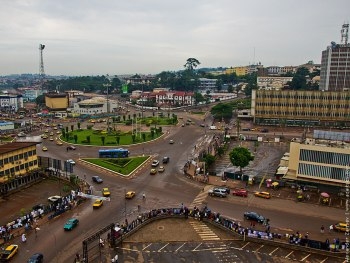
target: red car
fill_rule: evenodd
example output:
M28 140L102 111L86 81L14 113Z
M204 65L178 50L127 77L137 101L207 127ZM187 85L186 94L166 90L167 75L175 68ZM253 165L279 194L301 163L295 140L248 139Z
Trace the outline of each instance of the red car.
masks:
M243 189L239 189L232 191L232 194L236 196L238 196L247 197L248 195L248 194L247 190Z

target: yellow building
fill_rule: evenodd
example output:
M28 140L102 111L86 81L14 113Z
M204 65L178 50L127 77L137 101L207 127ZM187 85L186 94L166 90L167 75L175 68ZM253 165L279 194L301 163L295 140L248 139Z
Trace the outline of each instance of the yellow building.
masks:
M242 66L240 67L236 67L230 68L225 70L225 74L231 74L235 73L238 76L243 76L248 74L248 67L246 66Z
M350 158L350 145L346 143L342 142L333 141L331 147L329 144L329 140L324 140L306 139L305 143L293 142L290 143L289 161L287 174L283 177L285 180L289 180L307 183L310 184L320 184L344 187L347 181L349 182L348 173Z
M306 91L284 90L253 90L251 102L251 114L254 119L254 123L264 125L302 126L346 127L350 127L350 93L347 91Z
M69 104L69 98L68 94L64 93L58 94L60 93L46 93L45 96L45 105L51 110L65 110L68 108Z
M5 183L10 180L19 176L23 176L30 171L38 169L38 159L36 150L36 146L37 142L15 142L6 144L0 146L0 183Z

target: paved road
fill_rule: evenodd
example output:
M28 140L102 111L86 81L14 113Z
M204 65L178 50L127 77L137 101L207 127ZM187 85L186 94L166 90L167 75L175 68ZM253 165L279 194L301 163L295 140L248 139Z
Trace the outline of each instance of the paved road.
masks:
M195 145L201 142L207 134L198 124L184 127L171 127L170 133L155 142L144 145L130 146L131 153L136 155L144 153L150 154L159 159L166 155L170 157L170 163L166 165L166 173L149 176L149 165L141 170L138 175L131 179L127 179L106 173L100 173L105 182L100 186L94 184L94 191L98 194L102 186L109 187L112 193L111 202L106 202L102 208L94 211L89 200L77 209L69 212L42 227L39 238L40 242L29 236L28 243L20 246L20 251L27 251L17 255L13 262L23 262L29 254L38 251L44 251L49 262L69 262L77 251L81 250L81 241L90 234L108 224L112 222L124 222L126 210L126 216L129 220L137 215L137 206L140 205L143 212L154 208L178 206L182 203L191 205L195 200L198 204L207 203L211 209L234 219L241 220L243 212L249 209L259 212L271 219L271 226L282 231L298 230L310 232L310 238L319 233L319 228L322 224L327 225L343 219L344 211L323 207L318 207L314 209L307 205L300 204L296 207L292 201L272 200L264 200L253 197L244 200L232 197L225 199L212 198L202 191L202 185L192 181L187 181L179 171L192 153ZM66 152L65 147L57 146L51 142L47 142L50 148L48 152L43 154L64 160L70 158L77 159L84 156L97 156L97 147L80 147L75 151ZM65 221L72 216L79 218L81 223L77 229L70 233L64 233L62 227ZM87 180L97 173L78 161L73 171L82 178L85 173ZM124 196L125 190L134 190L138 193L134 199L125 201ZM143 191L147 197L145 203L141 197ZM171 145L167 142L172 138L176 143ZM327 232L323 237L329 237Z

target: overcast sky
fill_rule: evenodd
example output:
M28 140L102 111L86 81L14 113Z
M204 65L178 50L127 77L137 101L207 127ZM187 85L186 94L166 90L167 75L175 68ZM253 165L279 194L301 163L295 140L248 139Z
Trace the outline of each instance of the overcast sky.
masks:
M39 43L45 44L44 55L45 73L49 75L77 75L154 74L163 71L176 71L182 69L187 59L192 57L201 61L199 67L226 67L246 65L260 62L265 66L299 65L311 60L320 64L322 51L333 41L340 43L340 32L342 24L350 20L350 0L344 0L239 0L122 0L1 0L0 17L0 75L24 73L39 73Z

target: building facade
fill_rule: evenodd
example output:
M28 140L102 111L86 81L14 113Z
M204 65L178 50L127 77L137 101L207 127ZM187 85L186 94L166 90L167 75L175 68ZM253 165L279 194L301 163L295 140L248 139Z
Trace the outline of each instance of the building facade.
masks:
M291 142L289 156L288 171L284 177L285 180L289 180L308 183L312 183L337 186L344 187L346 183L347 179L350 160L350 145L343 143L337 145L333 144L331 148L326 141L318 141L314 139L307 139L305 143Z
M0 121L0 131L3 131L14 130L14 122L2 121Z
M69 99L68 94L64 93L46 93L45 96L45 105L51 110L66 110L69 106Z
M199 89L206 90L216 90L217 88L217 79L200 78L199 79Z
M96 98L89 99L75 103L74 104L74 108L72 109L72 113L77 114L83 114L94 115L99 114L110 113L114 112L117 108L118 106L118 102L114 100L107 100L106 98L102 97L94 97Z
M350 127L350 93L345 91L334 92L311 91L277 90L252 90L251 113L254 119L254 123L258 124L267 125L292 126L316 126L339 127Z
M2 112L11 113L16 112L21 108L23 108L23 96L21 95L12 95L8 94L6 95L0 95L0 111Z
M284 88L287 83L292 81L293 77L288 77L270 76L267 76L263 77L257 77L257 85L259 88L260 89L280 89Z
M6 144L0 146L0 182L4 183L10 180L26 174L27 172L38 169L38 161L36 149L36 142L15 142Z
M333 42L327 49L322 52L321 67L320 80L319 89L325 91L339 91L350 90L350 44L337 44Z
M155 93L155 97L156 103L159 106L165 105L178 107L179 106L187 106L194 105L195 100L194 99L194 94L193 92L175 91L165 91L161 92Z

